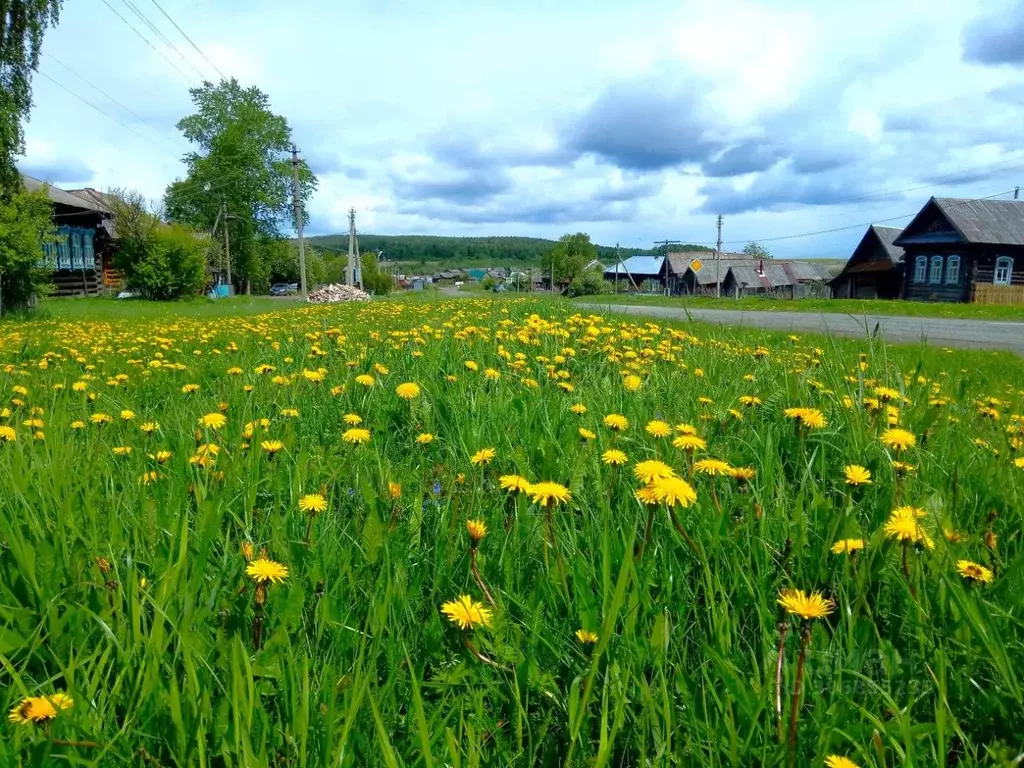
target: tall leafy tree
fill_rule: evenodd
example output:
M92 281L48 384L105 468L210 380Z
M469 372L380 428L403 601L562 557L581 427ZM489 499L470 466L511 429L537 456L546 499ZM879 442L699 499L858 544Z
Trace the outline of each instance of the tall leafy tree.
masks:
M56 25L63 0L0 0L0 197L8 197L18 188L19 178L13 159L24 152L24 137L21 122L27 118L32 105L31 92L32 73L37 69L41 44L46 27Z
M244 88L234 78L215 84L208 82L189 91L197 112L179 121L177 128L197 148L183 157L188 170L186 178L172 183L165 193L165 211L169 219L209 231L217 220L223 204L227 206L233 277L238 286L262 288L269 282L271 248L267 242L281 237L283 227L295 225L292 204L291 130L285 117L272 113L267 95L256 87ZM300 195L305 203L316 189L317 179L305 162L299 161Z
M767 260L774 258L767 248L755 241L750 241L743 249L743 253L748 257L752 259Z
M552 273L555 285L574 280L582 272L587 264L597 257L597 249L591 242L589 235L585 233L564 234L555 245L542 259L542 267L548 272L549 280Z

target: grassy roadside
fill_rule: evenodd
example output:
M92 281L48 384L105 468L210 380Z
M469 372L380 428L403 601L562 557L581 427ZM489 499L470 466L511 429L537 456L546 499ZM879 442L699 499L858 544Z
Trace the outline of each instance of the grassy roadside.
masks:
M1024 306L1008 305L990 305L874 300L811 299L797 300L781 300L750 298L738 299L722 298L649 296L633 294L579 297L573 302L609 305L644 305L696 309L723 309L753 311L786 311L810 313L832 313L862 315L915 316L945 318L1008 321L1024 321Z

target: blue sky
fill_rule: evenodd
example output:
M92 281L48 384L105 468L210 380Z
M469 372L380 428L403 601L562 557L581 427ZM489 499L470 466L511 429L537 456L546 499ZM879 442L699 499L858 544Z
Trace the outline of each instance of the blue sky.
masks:
M616 2L342 2L160 2L220 72L262 88L292 127L295 140L321 179L310 209L312 233L344 231L348 207L356 206L362 232L556 237L567 231L587 231L598 243L645 247L662 238L713 242L716 213L724 213L726 249L758 238L778 256L846 257L863 232L857 229L779 240L790 235L876 222L915 212L929 196L989 196L1024 182L1024 0L864 0L857 2L722 0ZM47 33L21 169L62 186L134 187L157 199L168 182L182 175L185 145L173 125L190 111L189 86L218 74L186 41L151 0L131 0L173 47L142 22L121 0L69 0L58 28ZM95 111L65 89L93 103L120 123ZM149 46L114 10L153 43Z

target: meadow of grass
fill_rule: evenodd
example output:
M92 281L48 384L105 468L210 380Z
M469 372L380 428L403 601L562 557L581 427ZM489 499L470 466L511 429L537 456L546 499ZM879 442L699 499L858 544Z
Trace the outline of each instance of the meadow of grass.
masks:
M1024 547L1024 362L1016 356L793 337L578 314L564 301L458 299L293 308L242 317L148 309L137 318L79 316L0 325L0 701L11 712L0 739L0 765L181 766L638 766L990 766L1018 761L1024 729ZM470 608L447 607L471 627L459 628L441 608L465 594Z
M756 311L782 311L863 315L904 316L1007 321L1024 321L1024 305L994 305L941 302L918 302L890 300L808 299L791 300L750 297L744 298L686 297L624 293L577 298L576 302L607 305L648 305L700 309L722 309Z

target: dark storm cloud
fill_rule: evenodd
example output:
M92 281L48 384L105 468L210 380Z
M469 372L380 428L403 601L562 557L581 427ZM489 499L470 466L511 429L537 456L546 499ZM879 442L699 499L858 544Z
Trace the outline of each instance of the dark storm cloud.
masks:
M713 178L729 177L767 170L781 160L785 155L785 151L781 148L766 142L748 142L730 147L713 160L703 163L701 169L704 176Z
M65 158L43 162L30 162L26 161L18 164L19 170L24 174L43 181L51 182L55 184L75 184L86 185L94 178L94 172L86 163L76 158Z
M721 147L709 137L709 127L698 116L701 111L700 97L695 89L683 90L673 94L658 93L647 84L628 82L609 87L579 116L563 129L562 139L565 147L580 155L594 155L623 169L638 170L659 170L690 162L705 162Z
M993 65L1006 64L1024 66L1024 0L1018 0L998 12L982 15L966 28L962 38L964 61Z
M437 201L448 204L461 205L468 205L488 200L494 196L509 189L511 182L505 173L497 172L460 172L450 175L423 174L415 177L403 176L392 176L392 188L399 200L420 201Z

